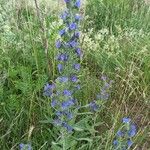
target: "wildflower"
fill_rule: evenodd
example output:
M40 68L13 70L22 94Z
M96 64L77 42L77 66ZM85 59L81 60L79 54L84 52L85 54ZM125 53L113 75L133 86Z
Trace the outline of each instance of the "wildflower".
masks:
M52 99L51 103L51 107L55 109L55 114L56 118L53 122L54 125L56 125L60 126L64 128L69 132L73 132L73 127L67 122L74 117L74 114L72 113L75 108L76 102L73 95L75 90L80 89L80 85L76 85L71 82L78 82L77 71L75 74L75 70L79 71L80 69L80 64L79 64L73 60L74 54L72 57L72 51L76 50L75 51L75 52L79 58L82 54L80 49L78 47L77 51L76 49L79 44L79 40L80 32L77 30L78 26L78 21L80 20L80 16L77 12L77 8L76 11L74 7L79 8L81 4L79 0L72 0L74 1L68 0L64 0L66 4L67 8L67 11L63 12L61 16L63 20L67 27L67 29L61 29L59 32L60 37L61 35L62 40L60 39L55 42L56 48L61 48L58 55L56 59L60 62L58 63L57 67L58 71L61 75L62 73L64 74L56 78L55 82L58 84L57 88L56 88L52 98L56 95L58 100ZM67 31L67 36L63 39L62 36L66 34ZM94 110L96 109L96 106L95 108L93 104ZM53 92L53 89L49 91ZM68 67L65 66L68 65Z
M52 92L55 87L55 85L53 84L49 84L47 83L44 87L44 91L43 95L46 96L50 97L51 96L53 92Z
M77 46L77 42L74 40L72 41L71 42L70 40L69 45L74 48L75 47Z
M59 118L60 117L63 115L63 112L59 111L57 111L56 114Z
M72 77L71 75L71 81L73 82L77 82L78 79L77 76L73 75Z
M68 16L69 15L67 11L66 11L62 13L60 17L62 20L66 20Z
M82 89L81 88L79 84L74 86L76 87L75 88L78 90Z
M63 93L65 96L71 96L72 92L71 94L71 91L67 90L64 90Z
M69 29L71 30L75 30L77 28L77 24L76 23L73 23L69 24Z
M62 77L58 77L59 82L68 82L68 77L64 76L60 76Z
M19 143L20 150L32 150L31 144L25 144L21 143L20 145Z
M81 57L82 55L81 49L79 48L78 47L75 51L78 56Z
M124 134L120 129L117 133L117 136L121 137L125 135Z
M134 124L131 124L130 129L128 132L129 137L133 137L136 133L137 132L136 127Z
M67 109L71 106L75 104L74 101L75 100L70 99L72 100L69 100L62 102L61 106L63 110Z
M79 32L75 32L74 36L77 38L79 38L80 34Z
M110 83L106 82L107 78L106 76L102 76L101 79L105 82L101 90L100 94L97 95L97 99L105 100L109 100L108 99L110 95L109 94L109 90L111 86L111 83L113 82L108 82Z
M45 91L51 90L55 88L55 86L56 85L52 84L47 83L44 88L44 92Z
M78 14L75 15L75 20L78 21L81 19L81 16Z
M65 34L65 29L63 29L59 31L59 35L62 36Z
M67 119L71 120L73 118L73 114L68 111L64 111L65 116L66 114Z
M57 60L62 61L67 61L68 59L68 55L66 54L61 53L61 55L60 53L57 57Z
M65 122L64 123L63 121L62 126L66 128L69 133L73 131L73 128Z
M128 148L132 146L133 144L133 142L129 139L128 138L127 144Z
M122 123L130 123L131 119L127 117L124 117L122 121L124 122Z
M75 5L77 8L80 8L81 4L81 1L80 0L76 0Z
M80 70L80 64L74 64L74 69L78 71Z
M131 119L129 117L125 117L121 120L123 120L122 123L123 121L123 126L121 130L118 130L116 139L114 141L117 141L113 144L115 145L113 146L117 147L115 146L118 144L114 144L116 143L117 143L118 140L119 142L119 146L122 150L126 150L130 148L131 147L133 143L131 138L134 136L135 136L136 132L136 127L135 125L131 123Z
M100 108L99 107L94 101L89 104L89 105L92 111L96 111Z
M53 99L51 103L51 107L53 107L53 108L57 105L57 101Z
M56 44L56 48L60 48L61 46L61 41L59 40L57 40L55 46Z
M63 69L63 65L62 64L58 64L57 66L59 73L61 73Z
M114 140L113 143L115 146L118 146L119 144L118 140Z

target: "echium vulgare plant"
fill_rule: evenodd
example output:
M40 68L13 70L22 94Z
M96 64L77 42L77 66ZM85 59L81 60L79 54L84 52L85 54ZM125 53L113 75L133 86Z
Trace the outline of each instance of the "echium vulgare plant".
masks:
M47 83L44 88L44 95L50 97L51 99L51 106L54 110L54 118L52 122L54 126L58 127L59 130L63 136L62 139L67 133L72 133L74 129L72 125L74 124L75 116L78 109L78 102L74 95L80 88L79 80L80 62L80 58L82 57L82 53L80 48L79 45L79 38L80 34L79 29L79 24L81 17L79 14L80 2L80 0L65 0L66 6L66 10L62 13L61 18L63 20L64 24L63 28L59 31L59 35L60 37L56 42L57 54L56 58L57 62L57 68L59 76L55 79L55 82L51 84Z
M126 117L125 116L122 120L122 124L123 124L122 128L117 131L116 137L114 141L113 142L114 150L125 150L130 149L133 144L132 138L136 135L137 131L137 128L135 124L133 123L132 122L130 118Z
M87 138L87 130L89 130L90 134L94 134L94 127L91 127L91 120L92 116L87 115L87 119L84 115L82 118L81 114L93 114L93 112L97 112L103 103L108 99L109 95L108 93L112 83L112 81L108 82L105 76L102 79L104 82L103 88L97 96L95 100L84 106L79 106L80 102L76 99L75 94L80 88L80 78L79 80L81 66L80 65L80 60L83 54L80 48L79 39L80 34L79 30L81 17L79 13L80 6L81 4L80 0L64 0L66 4L66 9L61 15L61 19L63 20L64 26L60 29L59 34L60 39L57 39L55 45L57 49L56 59L57 65L57 70L59 75L52 84L47 83L44 88L44 95L51 98L51 106L54 110L54 114L53 118L51 122L58 130L60 134L59 138L53 143L52 149L70 149L66 143L67 140L71 144L71 135L77 131L83 131L83 128L86 130L85 134L81 134L84 138L81 137L80 141L85 140L90 141L92 140ZM83 109L85 109L90 107L90 111L83 113L78 113ZM73 137L72 140L75 145L77 138L79 142L79 135L78 138ZM80 118L76 116L80 114ZM82 123L84 124L82 129ZM86 129L85 128L86 125Z

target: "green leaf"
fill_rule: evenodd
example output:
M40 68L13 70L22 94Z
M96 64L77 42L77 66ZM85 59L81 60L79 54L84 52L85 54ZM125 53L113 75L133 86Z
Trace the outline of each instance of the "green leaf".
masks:
M53 119L47 118L47 120L42 120L38 122L42 123L53 123Z
M76 139L78 141L82 141L93 142L93 140L89 138L80 138Z

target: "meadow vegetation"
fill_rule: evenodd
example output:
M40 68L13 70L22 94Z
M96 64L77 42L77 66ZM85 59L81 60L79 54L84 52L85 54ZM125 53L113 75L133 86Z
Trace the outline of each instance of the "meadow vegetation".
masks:
M110 97L102 103L102 107L97 113L89 112L83 107L79 112L75 122L75 126L76 132L71 135L67 135L64 141L56 144L60 137L59 127L58 129L50 122L54 115L54 110L50 104L52 100L43 95L43 90L46 83L54 82L58 75L56 55L59 51L54 44L59 37L58 32L64 25L60 15L65 8L65 3L60 0L56 1L52 0L48 1L38 2L38 9L33 1L33 5L26 1L0 0L0 5L0 150L18 150L20 143L31 144L34 150L57 150L61 149L66 150L114 150L113 142L119 129L123 127L122 122L122 118L129 117L136 126L137 130L136 134L132 139L134 144L129 149L138 150L148 150L150 147L150 133L149 129L150 123L150 32L150 6L143 1L137 0L84 0L80 9L80 13L82 17L80 25L80 46L84 56L80 60L80 64L82 68L79 75L80 79L81 89L75 96L79 101L79 104L83 106L92 102L103 87L105 75L108 81L113 81L109 91ZM63 143L63 147L58 146Z

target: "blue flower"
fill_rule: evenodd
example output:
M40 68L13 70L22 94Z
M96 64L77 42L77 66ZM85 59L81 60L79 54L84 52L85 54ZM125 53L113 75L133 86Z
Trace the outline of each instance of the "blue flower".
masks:
M51 90L52 90L56 87L54 86L56 85L52 84L47 83L44 87L44 91Z
M73 66L75 70L79 71L80 69L80 64L74 64Z
M63 112L61 111L56 111L56 115L59 117L61 117L63 114Z
M68 90L64 90L63 93L65 96L71 96L72 94L72 92Z
M69 24L69 29L71 30L75 30L77 28L77 24L76 23L73 23Z
M78 79L77 76L73 75L72 77L71 75L71 81L73 82L77 82Z
M56 100L53 99L51 103L51 107L53 107L53 108L58 104Z
M80 88L82 87L78 84L79 85L75 85L75 88L78 90L82 89Z
M62 36L65 34L65 29L63 29L59 31L59 35Z
M58 77L59 82L68 82L68 77L64 76L60 76L62 77Z
M20 150L32 150L31 144L25 144L21 143L20 145L19 143Z
M69 3L71 1L69 0L63 0L67 3Z
M121 130L118 130L117 135L117 136L121 137L125 135L124 134Z
M118 140L114 140L113 143L116 147L117 146L119 145L119 141Z
M131 119L127 117L124 117L122 121L124 122L122 123L130 123Z
M78 47L75 51L78 56L81 57L82 55L81 49L79 48Z
M73 128L65 122L63 122L62 125L65 129L66 127L66 129L69 133L73 131Z
M49 97L51 97L53 93L50 91L44 91L43 95Z
M61 41L59 40L57 40L55 44L56 46L56 48L60 48L61 46Z
M80 34L79 32L75 32L74 36L77 38L79 38Z
M55 85L53 84L48 84L48 83L44 86L44 90L43 95L46 96L50 97L52 95L53 91L53 90L55 87Z
M74 40L72 41L71 42L70 40L69 45L74 48L77 46L77 42Z
M66 114L67 119L71 120L73 118L73 114L72 113L68 111L64 111L65 116Z
M81 18L82 17L78 14L75 15L75 20L79 21Z
M69 15L67 11L66 11L62 13L60 17L61 17L62 20L66 20Z
M68 59L68 55L66 54L61 53L61 55L60 53L57 57L57 60L62 61L67 61Z
M63 69L63 65L62 64L58 64L57 66L59 73L61 73Z
M92 111L96 111L100 108L99 107L94 101L89 104L89 105Z
M128 148L132 146L133 144L133 143L129 138L127 142Z
M71 100L69 100L62 102L61 107L63 110L67 109L76 103L74 101L72 98Z
M137 130L135 125L133 124L131 124L130 129L128 132L129 137L132 137L136 134Z
M80 8L81 4L81 1L80 0L76 0L75 5L77 8Z

